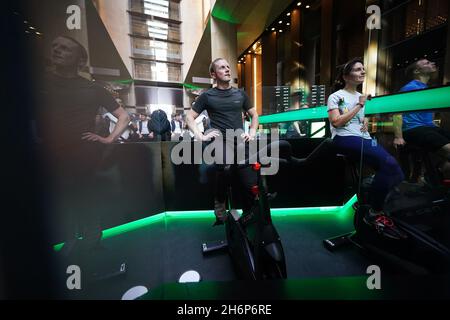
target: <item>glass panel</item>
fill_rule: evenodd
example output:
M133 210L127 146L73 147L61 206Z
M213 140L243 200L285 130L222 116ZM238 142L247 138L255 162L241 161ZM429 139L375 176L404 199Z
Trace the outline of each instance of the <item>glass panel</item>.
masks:
M328 117L327 111L325 105L324 96L320 97L319 90L314 90L315 94L319 94L318 99L314 100L311 95L306 93L311 91L311 89L292 90L290 86L275 86L271 87L262 87L263 99L262 109L266 113L260 116L260 121L262 132L269 133L270 129L277 129L281 139L319 138L325 137L329 132L327 117ZM313 105L307 101L314 101L317 103ZM251 90L251 94L255 93Z
M447 43L448 1L444 0L429 1L419 0L405 2L384 12L383 17L383 27L381 31L381 39L378 54L378 74L377 85L379 94L397 92L403 86L406 81L405 74L407 67L416 61L425 58L435 62L437 64L439 71L434 80L435 83L442 83L444 69L445 54ZM385 8L389 1L384 1Z
M180 41L180 29L179 25L168 23L167 22L131 16L132 34L155 38L157 39L166 40Z
M387 26L383 30L383 34L386 39L386 44L389 45L397 42L423 33L438 26L443 25L448 21L448 1L444 0L429 1L419 0L415 0L413 1L408 1L387 11L383 16L384 21L383 26Z
M130 5L130 11L138 12L150 15L176 20L180 20L179 7L179 3L171 1L163 0L131 0Z
M398 217L399 211L406 203L420 202L420 197L431 196L430 190L438 191L442 186L442 182L449 173L445 169L448 162L439 152L442 146L441 141L447 141L450 136L449 109L450 103L448 99L450 87L441 87L430 89L424 89L425 85L418 86L416 81L405 81L401 91L417 90L413 92L397 92L391 95L376 97L366 103L366 115L369 115L369 131L371 139L361 145L358 151L361 155L360 160L362 170L359 188L360 194L360 202L368 205L374 211L382 211L387 214ZM442 210L441 206L437 206L433 210ZM427 209L423 209L423 215L427 214ZM412 210L410 214L416 212Z
M177 82L182 82L181 71L181 66L168 63L157 62L149 61L141 61L137 60L134 62L135 68L135 78L137 79L154 81Z
M154 59L159 60L177 62L181 62L181 45L177 44L154 40L136 38L132 38L133 52L134 57L138 57Z

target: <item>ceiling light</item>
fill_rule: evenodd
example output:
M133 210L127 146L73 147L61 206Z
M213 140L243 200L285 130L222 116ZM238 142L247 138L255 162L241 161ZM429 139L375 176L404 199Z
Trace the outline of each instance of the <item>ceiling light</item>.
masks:
M310 8L310 6L308 5L306 5L306 9Z
M298 1L297 6L301 6L301 2L299 2Z
M290 11L288 14L287 12L287 16L290 16L291 15Z
M275 28L274 27L270 30L275 31Z
M280 25L282 22L282 20L280 20L279 23Z

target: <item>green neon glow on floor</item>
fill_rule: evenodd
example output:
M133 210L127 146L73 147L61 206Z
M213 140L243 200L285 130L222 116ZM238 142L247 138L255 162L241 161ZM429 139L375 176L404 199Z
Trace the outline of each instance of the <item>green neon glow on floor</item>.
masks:
M102 239L105 239L135 230L145 227L150 225L164 220L164 213L160 213L155 215L128 223L119 226L104 230L103 232ZM53 246L55 251L59 251L63 247L64 243L61 243Z
M108 229L103 231L103 235L102 239L105 239L136 230L163 221L166 219L210 219L214 216L214 212L211 210L205 210L203 211L186 211L176 212L170 211L161 213L142 219ZM310 216L325 215L337 215L345 217L349 215L353 214L352 206L356 202L357 198L355 194L344 206L307 208L280 208L271 209L271 213L273 217L299 216L312 215ZM59 251L63 247L64 243L61 243L53 246L55 251Z
M365 111L366 115L372 115L388 113L397 113L414 111L444 109L450 108L450 86L428 89L412 92L408 92L384 96L376 97L366 103ZM319 106L321 107L291 111L276 114L264 115L259 117L260 124L264 124L286 122L306 120L311 120L324 119L328 117L327 106Z

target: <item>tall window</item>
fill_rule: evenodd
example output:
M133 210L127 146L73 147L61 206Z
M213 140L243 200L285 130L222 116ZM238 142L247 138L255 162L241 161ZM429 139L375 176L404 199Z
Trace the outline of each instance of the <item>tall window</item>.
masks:
M149 15L175 20L180 20L180 11L178 2L163 0L131 0L130 7L131 11L142 13Z
M150 61L140 60L135 60L134 64L135 68L135 79L154 81L171 82L182 82L181 69L179 65L168 63Z
M177 24L151 18L147 18L135 16L131 16L131 30L133 35L137 35L154 38L162 40L180 41L180 26Z
M171 82L182 82L181 67L181 41L179 6L179 1L157 0L130 0L130 13L132 53L132 57L134 64L134 75L136 79L152 81Z
M172 62L181 62L181 46L180 44L161 41L148 39L136 38L132 38L133 50L133 56L140 58L146 58L165 61Z

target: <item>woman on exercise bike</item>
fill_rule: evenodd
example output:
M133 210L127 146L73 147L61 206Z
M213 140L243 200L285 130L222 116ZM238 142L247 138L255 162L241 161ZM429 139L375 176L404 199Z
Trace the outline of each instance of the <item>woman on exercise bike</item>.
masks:
M374 228L384 236L395 239L400 239L406 236L383 211L384 201L389 192L404 179L403 172L395 159L373 140L368 132L368 121L365 117L364 107L367 97L358 92L358 88L362 85L365 79L365 68L361 59L355 58L344 65L339 74L335 84L335 92L328 98L328 114L334 146L338 152L350 158L367 164L377 171L370 188L369 203L370 207L363 219L365 223Z

